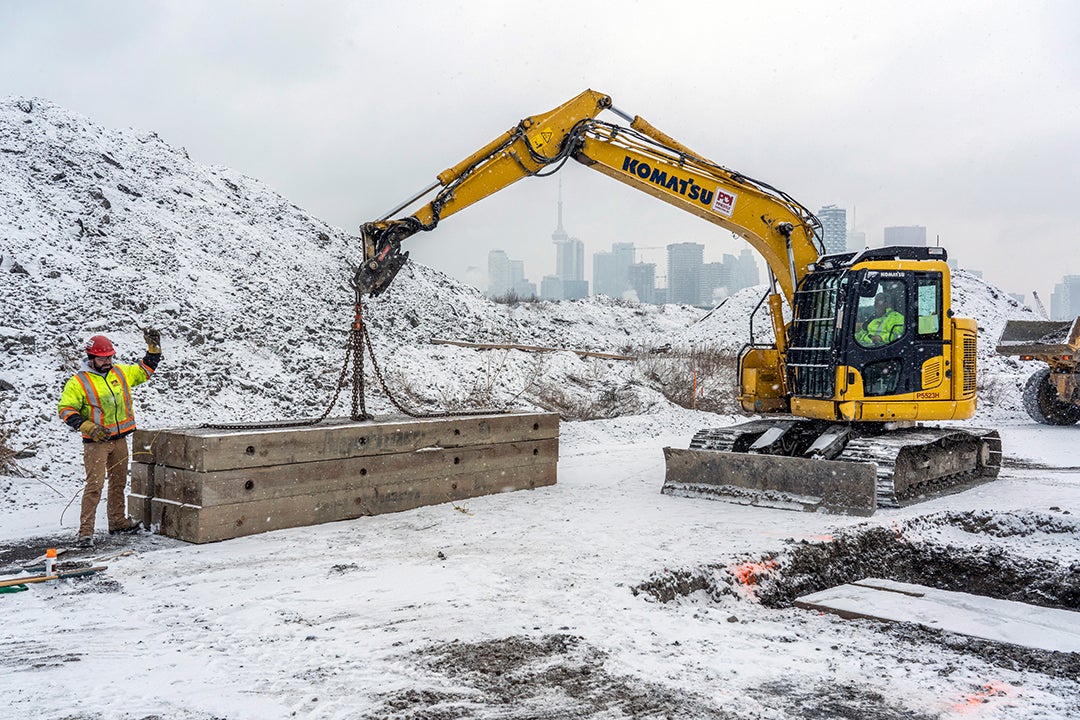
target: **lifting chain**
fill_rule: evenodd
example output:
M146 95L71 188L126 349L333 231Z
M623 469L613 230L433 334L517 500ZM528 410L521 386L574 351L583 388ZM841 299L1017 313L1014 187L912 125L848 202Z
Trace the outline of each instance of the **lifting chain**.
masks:
M374 374L387 398L396 409L407 416L420 419L429 418L484 415L506 411L492 409L465 411L422 412L409 409L402 405L390 390L375 357L368 331L363 319L362 289L355 281L350 281L354 294L354 318L350 328L343 365L339 374L334 393L327 408L319 417L306 420L227 424L201 424L199 428L231 430L254 430L314 426L326 419L337 403L341 392L347 381L348 369L352 364L352 396L351 419L357 421L373 419L367 412L365 402L364 371L364 355L365 347L372 364Z

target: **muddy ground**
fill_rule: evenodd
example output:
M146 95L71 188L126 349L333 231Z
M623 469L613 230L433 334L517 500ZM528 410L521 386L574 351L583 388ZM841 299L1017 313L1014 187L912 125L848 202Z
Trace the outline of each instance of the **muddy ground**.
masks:
M699 600L731 607L733 598L781 611L803 595L870 576L1064 609L1080 610L1080 566L1049 558L1027 557L1010 551L1008 541L1037 534L1066 542L1080 531L1080 522L1064 513L1037 514L945 513L918 518L893 527L863 525L816 543L792 541L776 553L759 558L661 573L633 587L634 594L663 604ZM420 670L469 688L469 694L410 691L387 696L383 711L368 718L453 720L478 716L522 720L529 718L752 718L726 709L713 700L613 673L606 668L604 655L578 637L555 633L536 639L513 637L481 643L436 644L410 658ZM859 620L870 631L892 639L897 647L898 663L914 661L901 648L938 648L978 657L994 666L1064 678L1080 678L1080 655L1029 649L930 629L912 624ZM866 688L821 683L817 688L778 681L744 690L780 717L816 719L891 720L930 718ZM970 541L966 545L932 537L944 528ZM727 621L740 622L734 614Z

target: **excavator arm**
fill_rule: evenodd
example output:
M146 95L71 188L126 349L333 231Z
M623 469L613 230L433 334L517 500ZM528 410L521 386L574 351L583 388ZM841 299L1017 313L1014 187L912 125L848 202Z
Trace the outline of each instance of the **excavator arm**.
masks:
M571 156L578 126L611 106L611 99L603 94L588 90L547 113L523 119L514 127L454 166L438 174L436 182L374 222L365 223L361 228L364 258L355 278L360 291L374 296L385 290L406 260L408 253L401 251L401 242L417 232L433 230L440 221L526 177L548 174L557 170ZM433 192L435 196L411 215L396 219L389 218Z
M765 260L784 297L791 302L797 283L820 254L817 235L820 225L811 212L779 190L713 163L661 132L639 117L631 117L614 107L609 96L589 90L547 113L523 119L519 124L466 159L437 175L437 182L376 221L361 226L365 261L356 274L358 288L374 296L386 289L408 256L400 250L402 241L419 231L435 229L439 221L523 178L554 173L570 156L591 168L722 227L746 239ZM406 218L387 219L434 191L435 197ZM606 108L630 122L627 128L595 119ZM774 306L774 331L779 312Z

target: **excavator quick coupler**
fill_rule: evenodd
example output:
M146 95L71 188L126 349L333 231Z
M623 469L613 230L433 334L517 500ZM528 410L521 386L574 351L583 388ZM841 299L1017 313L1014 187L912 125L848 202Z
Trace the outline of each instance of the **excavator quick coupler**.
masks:
M408 259L410 252L391 254L381 261L374 258L365 261L357 268L354 283L361 293L374 297L378 295L386 289Z

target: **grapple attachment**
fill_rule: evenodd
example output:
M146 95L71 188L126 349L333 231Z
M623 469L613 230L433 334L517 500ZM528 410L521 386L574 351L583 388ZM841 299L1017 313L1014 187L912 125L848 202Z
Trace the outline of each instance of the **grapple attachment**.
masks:
M388 287L407 260L410 253L401 251L400 247L401 241L426 228L414 218L409 217L393 221L366 223L361 227L364 260L358 268L353 282L356 289L364 295L377 296Z

